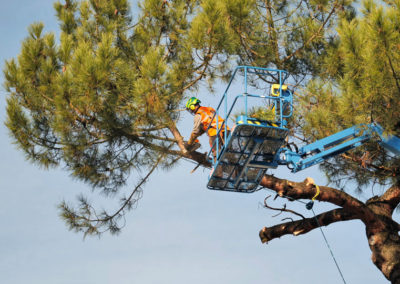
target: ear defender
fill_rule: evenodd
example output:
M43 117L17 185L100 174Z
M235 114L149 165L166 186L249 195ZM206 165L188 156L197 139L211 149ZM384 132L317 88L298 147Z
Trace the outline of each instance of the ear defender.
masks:
M187 102L186 105L186 109L189 110L194 111L196 109L197 105L198 105L202 102L195 97L191 97Z

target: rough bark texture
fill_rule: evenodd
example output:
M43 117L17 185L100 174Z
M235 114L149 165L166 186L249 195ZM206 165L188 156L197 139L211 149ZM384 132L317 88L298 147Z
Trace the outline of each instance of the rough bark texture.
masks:
M372 262L380 269L387 279L396 284L400 284L400 238L399 233L400 229L400 225L393 220L392 217L393 212L399 203L400 193L400 188L397 186L389 188L381 197L373 197L366 202L367 206L371 209L379 220L384 224L384 228L377 228L370 224L366 223L366 232L370 248L372 252Z
M372 261L388 280L395 284L400 284L400 225L392 219L392 215L395 209L400 203L400 187L397 185L390 188L381 196L376 196L370 199L365 203L342 191L328 187L320 186L320 193L316 198L317 200L331 203L341 207L316 216L316 218L307 218L295 221L288 222L269 227L264 227L260 232L260 239L264 243L288 234L297 236L308 232L320 226L325 226L337 222L357 219L363 222L366 227L366 233L369 245L372 252ZM274 190L279 196L294 199L311 199L316 194L317 190L316 186L306 181L302 182L294 182L267 175L262 179L260 186Z
M321 214L316 216L316 218L309 218L283 223L272 227L266 228L264 227L260 232L260 238L263 243L265 243L275 238L277 238L287 234L292 234L296 236L298 235L307 233L312 230L319 227L319 225L324 226L340 221L343 221L357 219L357 216L350 213L342 209L336 209Z
M391 283L400 284L400 238L397 230L389 227L387 229L376 232L377 231L367 225L366 230L369 245L372 252L372 260L375 265L380 269L387 279L391 281ZM376 231L373 234L372 231Z

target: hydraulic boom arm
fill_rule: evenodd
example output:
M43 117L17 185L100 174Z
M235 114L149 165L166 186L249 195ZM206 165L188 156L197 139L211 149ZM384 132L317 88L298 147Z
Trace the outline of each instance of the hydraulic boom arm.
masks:
M298 152L294 152L287 148L282 148L280 151L280 157L278 163L282 165L287 165L293 172L297 172L322 162L332 157L343 153L352 149L360 146L371 139L375 134L381 138L380 144L385 148L397 155L400 155L400 138L395 136L384 136L382 127L376 124L370 124L366 125L357 125L332 135L300 148Z

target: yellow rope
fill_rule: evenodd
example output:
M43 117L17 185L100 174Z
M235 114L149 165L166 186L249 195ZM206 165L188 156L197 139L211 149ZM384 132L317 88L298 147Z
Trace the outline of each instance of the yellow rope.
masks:
M314 184L317 190L317 191L313 198L312 197L312 201L313 201L317 198L320 193L320 190L318 185Z

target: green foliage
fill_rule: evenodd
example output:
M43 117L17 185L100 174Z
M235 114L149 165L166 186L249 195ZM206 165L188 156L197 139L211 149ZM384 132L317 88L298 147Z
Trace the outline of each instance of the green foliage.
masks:
M6 124L14 141L30 161L45 167L62 166L74 177L85 182L107 194L116 194L132 172L136 175L146 171L152 172L155 165L163 170L173 167L182 154L177 146L180 136L176 129L180 118L178 108L205 79L211 87L217 79L227 79L234 64L244 64L285 69L293 75L292 80L296 85L308 79L310 74L327 69L334 78L336 69L343 73L346 67L336 63L335 68L324 69L321 62L326 55L337 54L332 36L338 18L352 19L351 0L339 1L201 0L177 1L144 0L139 3L140 13L136 19L132 18L127 0L93 0L81 1L68 0L54 4L61 31L58 43L53 33L44 33L43 23L30 25L18 58L7 61L4 68L5 88L9 92ZM105 214L99 223L92 218L96 214L81 197L77 210L62 204L63 215L72 227L90 234L99 234L99 227L109 226L110 232L117 232L118 226L114 221L120 214ZM122 214L130 208L131 196L118 212ZM394 46L388 42L384 49L392 55ZM264 118L269 116L265 111L259 108L256 112ZM325 121L322 117L313 120ZM383 30L392 28L384 25ZM383 46L377 46L380 52Z
M263 121L275 121L275 111L272 110L272 109L262 106L258 107L251 107L248 111L247 116L253 118ZM243 111L233 115L234 122L236 122L237 117L242 116L240 115L245 115L245 112Z
M400 135L400 76L400 35L399 31L400 21L400 3L395 1L390 6L383 6L371 1L364 1L362 10L363 15L354 19L343 19L338 30L338 38L331 44L323 65L326 71L309 83L307 95L302 98L301 114L304 126L302 130L305 137L310 140L325 137L338 131L356 124L378 122L389 134ZM351 180L355 181L361 186L370 185L372 181L381 184L397 182L400 161L387 155L376 143L372 143L348 155L337 157L330 163L323 166L331 181ZM326 85L327 79L332 83Z
M299 1L284 0L280 1L255 1L251 0L243 1L236 0L234 1L226 1L228 17L230 24L230 29L235 40L234 44L239 64L269 67L287 70L295 81L299 83L305 79L308 75L317 73L321 71L321 61L331 38L337 21L340 17L349 16L353 10L352 1Z

